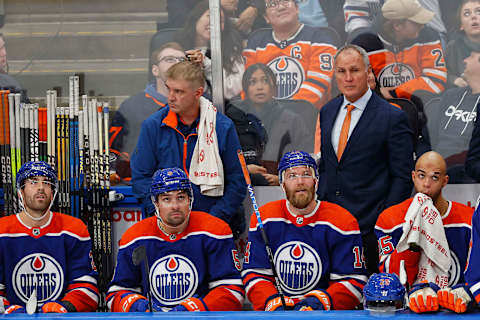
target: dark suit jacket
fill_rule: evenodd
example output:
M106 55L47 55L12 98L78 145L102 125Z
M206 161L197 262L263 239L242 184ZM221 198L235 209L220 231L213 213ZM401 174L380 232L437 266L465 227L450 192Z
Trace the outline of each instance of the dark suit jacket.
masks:
M349 138L344 152L339 162L331 142L333 126L340 108L343 102L343 96L333 99L320 110L321 142L321 158L319 168L320 179L318 192L320 199L336 203L350 211L358 220L361 231L365 234L372 231L378 216L383 209L407 199L411 195L412 185L411 172L414 168L413 155L412 133L409 127L405 113L373 93L363 113Z
M465 169L467 174L478 182L480 182L480 118L479 114L480 110L480 104L476 107L477 115L474 126L468 152L466 161L465 165Z

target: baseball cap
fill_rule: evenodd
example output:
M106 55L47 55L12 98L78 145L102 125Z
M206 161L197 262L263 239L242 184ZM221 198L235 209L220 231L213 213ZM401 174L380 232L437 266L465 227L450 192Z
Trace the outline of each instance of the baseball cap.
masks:
M434 12L426 9L419 4L418 0L387 0L382 8L382 12L384 17L389 20L396 20L407 19L420 24L425 24L429 22L434 16Z

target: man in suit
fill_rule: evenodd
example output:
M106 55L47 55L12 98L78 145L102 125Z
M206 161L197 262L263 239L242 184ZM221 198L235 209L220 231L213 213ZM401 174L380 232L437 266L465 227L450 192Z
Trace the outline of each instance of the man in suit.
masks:
M372 273L378 270L378 251L373 229L378 216L383 209L407 199L410 195L412 187L410 174L414 167L412 135L406 116L403 111L391 105L370 90L368 84L368 74L371 69L368 56L364 49L355 45L348 45L338 51L334 61L334 69L338 89L343 95L332 100L325 105L320 112L321 140L321 157L319 169L320 176L318 193L320 198L340 205L353 214L358 220L362 235L365 258L368 272Z

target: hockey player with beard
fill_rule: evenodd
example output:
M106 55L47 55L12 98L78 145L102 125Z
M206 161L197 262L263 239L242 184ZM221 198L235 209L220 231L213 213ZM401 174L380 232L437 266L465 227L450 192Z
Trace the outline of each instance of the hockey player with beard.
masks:
M362 289L367 279L362 258L362 240L357 221L350 213L338 205L316 199L316 191L318 183L317 168L315 161L310 155L302 151L294 151L285 154L280 161L278 169L280 184L288 199L270 202L259 208L264 228L270 243L274 258L274 262L285 297L287 307L296 310L317 310L352 309L362 301ZM248 297L255 310L264 310L268 311L283 310L281 299L275 286L272 272L256 216L252 215L249 232L242 275Z
M32 161L23 164L16 176L16 186L22 209L21 213L0 218L0 297L7 308L5 313L25 313L27 301L36 301L29 298L36 295L37 309L42 313L91 312L96 311L98 303L97 274L92 258L90 237L86 226L81 220L64 214L50 211L58 189L56 172L44 161Z
M234 248L233 235L227 224L220 219L201 211L191 211L193 200L192 185L184 171L178 168L167 168L156 171L153 177L150 191L155 210L155 216L140 221L126 231L121 238L115 273L107 295L107 304L112 312L179 311L235 311L240 310L243 302L244 292L239 272L236 268L232 255ZM136 266L133 260L133 252L143 245L145 249L145 258L150 271L147 275L142 265ZM146 298L151 292L154 310L149 310L149 302Z

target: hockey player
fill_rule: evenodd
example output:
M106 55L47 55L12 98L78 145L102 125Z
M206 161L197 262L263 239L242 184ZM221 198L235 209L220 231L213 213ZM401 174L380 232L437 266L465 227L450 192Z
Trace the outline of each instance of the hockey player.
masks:
M24 164L17 173L16 180L17 192L23 209L20 213L0 218L0 296L7 307L6 313L26 313L26 303L33 294L36 298L40 312L46 313L51 312L63 313L68 312L92 312L96 310L98 303L97 275L92 258L90 237L86 227L82 221L76 218L59 213L50 211L57 191L57 177L55 171L44 161L32 161Z
M246 48L243 53L246 59L245 69L254 64L261 63L268 65L276 75L277 81L277 92L275 99L300 99L307 100L319 109L328 99L328 95L333 74L333 58L336 52L336 41L325 29L313 27L300 23L298 18L299 10L296 0L265 0L264 17L274 30L262 29L252 33L248 40Z
M359 35L351 42L364 48L369 54L369 58L375 75L379 80L382 94L385 99L398 98L410 99L413 94L427 101L444 91L447 74L443 51L438 33L424 25L432 20L434 13L424 8L415 0L387 0L382 8L382 12L384 20L379 34L365 33Z
M274 256L274 262L281 286L286 295L285 300L288 308L299 310L317 310L352 309L361 302L363 287L367 279L362 259L362 240L357 221L349 212L335 204L316 200L316 190L318 182L316 163L310 155L302 151L294 151L285 154L279 162L279 180L287 199L270 202L260 208L260 212L265 230ZM242 274L248 297L255 310L275 311L284 309L275 284L256 216L252 215L248 237L251 241L247 244Z
M442 194L442 190L449 180L446 171L446 164L441 155L432 151L424 154L418 159L412 177L416 193L420 192L430 197L435 207L441 215L444 229L451 257L451 267L449 273L448 286L464 283L464 272L468 255L471 230L471 222L473 209L462 204L445 199ZM404 217L414 198L410 198L399 204L386 209L380 214L375 227L375 232L378 240L380 255L380 271L385 272L400 274L400 265L404 264L408 282L412 289L409 294L409 308L418 313L435 311L439 309L437 292L439 288L435 283L416 283L419 270L419 264L421 252L419 247L412 247L408 250L398 253L396 248L403 232Z
M232 233L227 224L220 219L201 211L191 211L193 200L192 185L183 170L176 168L169 168L156 171L153 177L151 188L152 200L156 208L155 216L138 222L124 233L120 242L115 274L107 295L107 303L112 312L134 312L150 310L146 296L153 296L153 311L217 311L240 310L243 302L244 292L239 272L236 268L232 256L234 246ZM145 258L150 271L147 276L142 266L136 266L131 259L135 248L145 246ZM142 288L141 283L147 283Z

